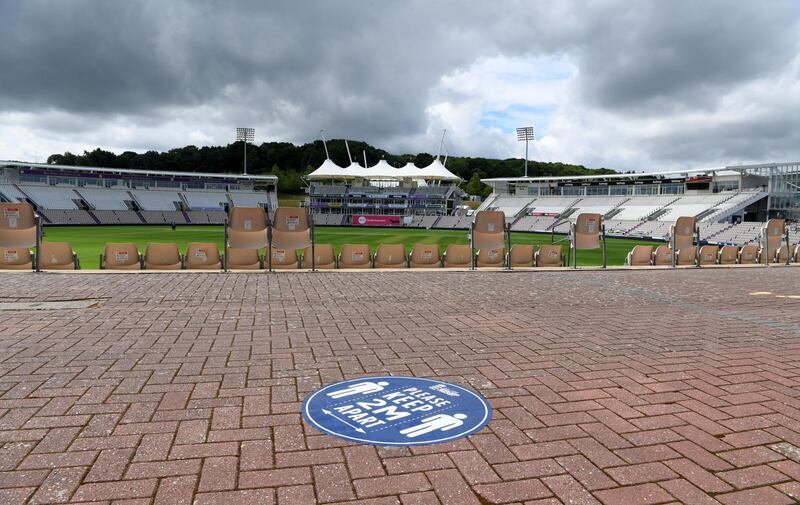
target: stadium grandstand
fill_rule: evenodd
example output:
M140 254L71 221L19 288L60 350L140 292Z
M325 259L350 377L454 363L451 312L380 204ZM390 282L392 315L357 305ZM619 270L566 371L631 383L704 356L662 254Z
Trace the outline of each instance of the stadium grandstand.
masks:
M371 167L364 167L354 162L347 167L340 167L327 158L321 166L305 177L308 184L308 206L314 216L315 224L325 225L384 226L408 226L430 228L441 218L459 213L464 194L458 186L461 179L450 171L437 159L427 166L421 168L409 163L402 167L393 167L383 159Z
M48 225L137 224L222 224L226 216L226 209L231 206L262 207L272 209L277 208L276 177L269 175L245 175L155 171L109 168L70 166L0 161L0 202L26 202L32 205Z
M800 237L797 221L800 216L800 163L775 163L769 164L649 173L554 177L527 177L482 179L494 190L477 210L502 210L513 231L566 233L579 214L593 212L602 216L609 236L666 240L672 224L678 217L689 216L697 219L703 243L741 245L758 239L765 222L771 218L786 219L789 223L790 240L796 243ZM437 226L467 229L471 220L454 217L438 221Z

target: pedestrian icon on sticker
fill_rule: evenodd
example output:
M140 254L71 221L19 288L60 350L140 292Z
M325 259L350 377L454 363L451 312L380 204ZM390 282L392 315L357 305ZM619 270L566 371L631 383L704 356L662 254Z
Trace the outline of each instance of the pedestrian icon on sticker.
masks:
M336 399L355 394L364 394L382 391L384 387L388 385L389 383L385 381L380 381L376 383L372 382L364 382L351 385L343 389L334 391L325 394L330 397Z
M330 384L308 395L302 403L302 415L307 422L320 431L344 439L374 445L423 445L447 442L478 432L491 420L492 411L488 401L478 393L462 386L432 379L405 377L382 376L378 377L364 377Z

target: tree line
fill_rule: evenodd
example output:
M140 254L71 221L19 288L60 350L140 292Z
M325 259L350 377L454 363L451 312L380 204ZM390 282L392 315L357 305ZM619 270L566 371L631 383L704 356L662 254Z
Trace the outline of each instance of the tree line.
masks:
M150 151L139 153L128 151L118 154L98 148L81 154L66 153L49 155L47 162L53 164L162 171L186 171L208 173L243 173L243 147L241 142L235 142L224 146L210 146L198 147L191 145L174 149L164 152ZM259 145L247 144L247 157L248 173L257 175L270 174L278 176L278 192L298 193L303 191L304 185L302 177L317 168L326 158L324 145L320 140L299 146L285 142L266 142ZM448 156L447 168L464 180L462 187L471 194L489 195L489 187L479 182L479 178L496 177L515 177L523 175L524 161L518 158L500 159ZM363 165L364 153L370 166L383 159L393 166L401 166L410 161L420 167L430 164L434 159L433 155L426 153L396 155L370 145L365 142L351 141L349 145L353 159ZM544 162L530 160L528 164L528 175L533 176L555 176L608 174L616 172L607 168L589 169L583 166L556 162ZM342 167L350 164L343 140L329 140L327 144L331 160Z

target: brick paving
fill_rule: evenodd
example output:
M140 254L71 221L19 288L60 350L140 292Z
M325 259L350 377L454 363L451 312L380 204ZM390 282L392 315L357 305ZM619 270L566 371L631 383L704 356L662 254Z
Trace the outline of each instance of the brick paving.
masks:
M367 504L696 504L792 504L800 498L800 268L775 267L768 269L576 272L419 272L232 274L0 274L0 302L100 299L95 307L67 310L0 310L0 503L187 504L288 504L357 502ZM381 448L350 443L320 433L304 424L298 410L303 396L325 384L346 378L387 373L439 378L475 388L492 401L494 420L478 434L443 445Z

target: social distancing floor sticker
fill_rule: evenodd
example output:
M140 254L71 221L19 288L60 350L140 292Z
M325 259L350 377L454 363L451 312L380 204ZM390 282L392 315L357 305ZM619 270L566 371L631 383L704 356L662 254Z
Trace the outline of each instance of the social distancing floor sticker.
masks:
M372 445L423 445L447 442L467 436L480 430L491 420L492 411L489 402L478 393L458 385L437 380L411 377L381 376L377 377L365 377L334 383L308 395L302 405L302 415L308 423L323 432L340 438Z

